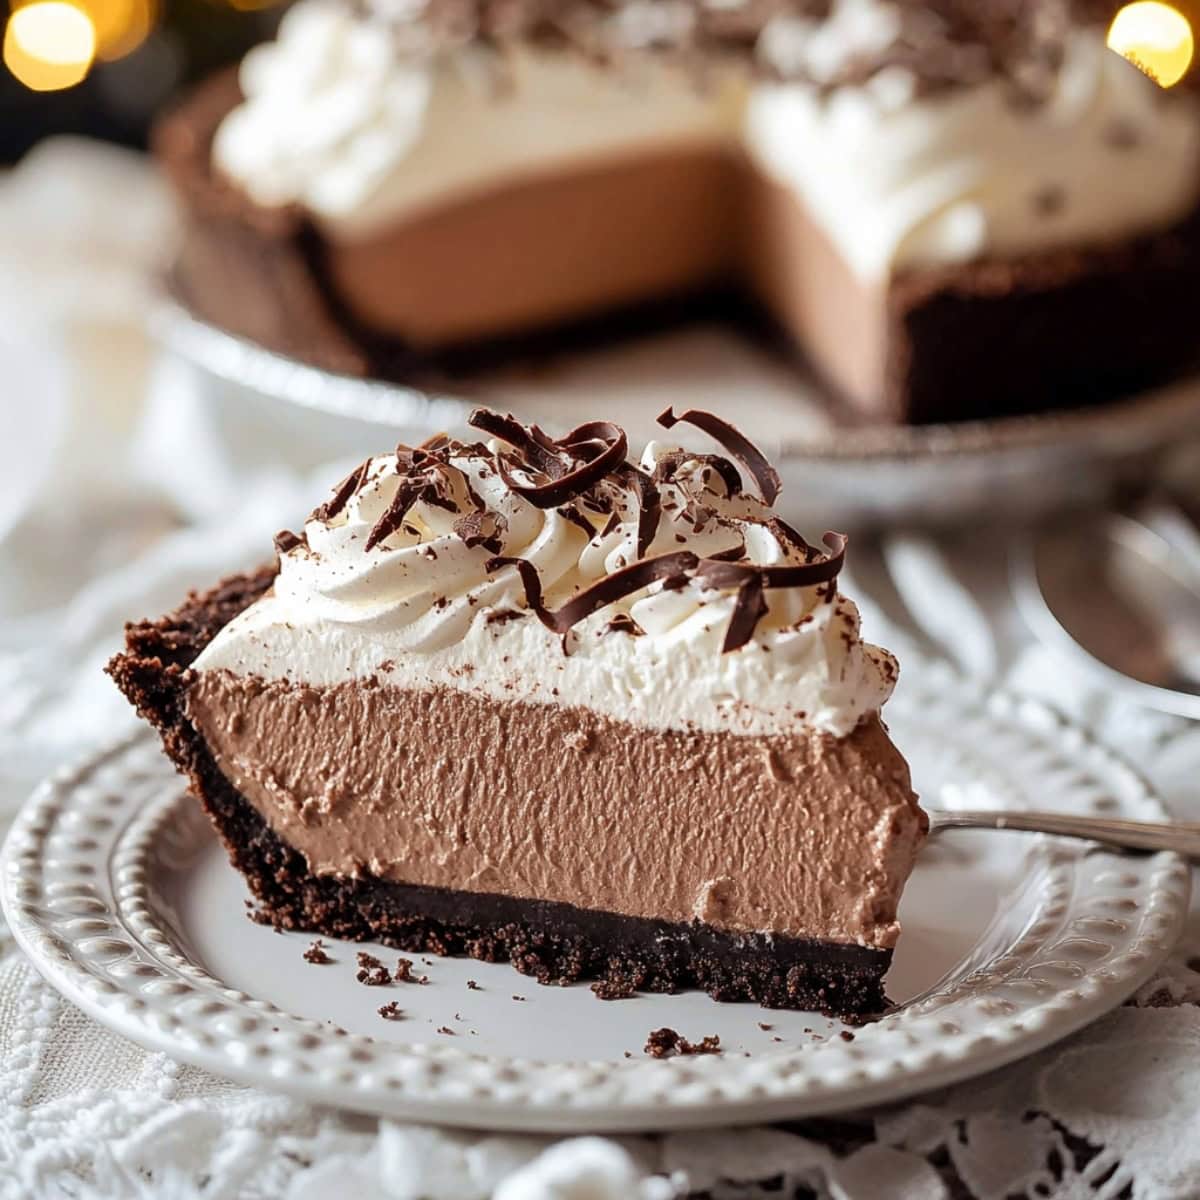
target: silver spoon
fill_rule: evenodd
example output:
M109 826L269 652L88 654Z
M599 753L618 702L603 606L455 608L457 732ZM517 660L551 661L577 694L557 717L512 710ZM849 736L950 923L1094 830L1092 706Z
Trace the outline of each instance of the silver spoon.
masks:
M1029 832L1090 840L1118 850L1137 852L1169 851L1183 855L1193 862L1200 862L1200 823L1156 823L1116 819L1055 814L1047 812L955 811L926 809L930 822L930 836L952 829L987 829Z
M1165 512L1174 519L1175 537L1164 536L1163 507L1151 510L1146 521L1116 513L1081 515L1038 533L1014 560L1014 586L1021 610L1040 638L1081 663L1131 700L1176 715L1200 719L1200 566L1179 533L1185 519L1178 510Z

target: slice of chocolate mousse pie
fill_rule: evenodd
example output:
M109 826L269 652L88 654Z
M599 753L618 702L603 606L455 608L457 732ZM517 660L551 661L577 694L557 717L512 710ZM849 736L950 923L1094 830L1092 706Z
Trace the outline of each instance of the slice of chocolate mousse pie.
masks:
M589 979L601 997L699 987L715 997L861 1018L885 1007L883 981L898 935L897 904L928 824L879 715L898 675L892 655L861 640L857 608L837 590L846 539L829 533L817 549L773 512L780 478L755 447L719 417L697 410L658 418L666 428L685 421L712 436L727 455L698 453L652 442L635 464L620 427L593 420L559 439L484 409L469 419L481 440L437 439L366 460L312 513L300 534L279 534L276 565L191 596L173 615L128 627L126 649L108 667L120 688L154 726L248 882L263 920L281 927L429 952L507 961L543 983Z

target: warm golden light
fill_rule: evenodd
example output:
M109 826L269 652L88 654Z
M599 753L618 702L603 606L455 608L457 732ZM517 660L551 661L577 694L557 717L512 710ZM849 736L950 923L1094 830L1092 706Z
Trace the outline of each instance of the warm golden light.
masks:
M96 32L91 19L82 9L63 0L38 0L18 9L10 17L4 38L3 53L4 63L18 80L34 91L53 91L72 87L86 77L96 54Z
M113 61L129 54L145 41L153 29L158 15L157 0L73 0L91 16L95 28L97 44L97 58L106 61Z
M1140 0L1124 7L1116 15L1108 34L1108 45L1165 88L1178 83L1187 72L1194 54L1194 38L1191 25L1183 14L1169 5L1155 0Z

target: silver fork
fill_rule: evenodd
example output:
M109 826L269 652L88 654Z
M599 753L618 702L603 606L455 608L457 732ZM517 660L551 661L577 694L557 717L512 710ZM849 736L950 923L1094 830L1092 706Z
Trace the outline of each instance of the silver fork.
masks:
M1193 862L1200 862L1200 824L1183 822L1167 824L1106 818L1075 816L1044 812L962 811L928 810L931 836L954 829L984 829L1029 832L1089 840L1122 851L1144 853L1167 851L1183 855Z

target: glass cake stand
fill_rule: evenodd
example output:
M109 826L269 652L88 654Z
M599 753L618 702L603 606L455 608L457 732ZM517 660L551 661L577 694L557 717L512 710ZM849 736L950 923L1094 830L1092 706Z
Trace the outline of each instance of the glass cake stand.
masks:
M564 354L530 367L501 370L473 381L471 395L437 394L402 385L332 374L261 348L198 318L166 295L155 312L154 331L164 350L166 366L199 403L215 407L221 428L259 445L264 433L291 466L306 467L340 457L363 456L395 441L419 441L433 432L461 430L474 404L500 407L557 433L599 415L625 425L634 447L663 434L653 419L665 406L709 408L732 420L774 460L785 482L781 508L809 528L825 523L858 530L887 523L959 524L980 520L1026 521L1072 506L1092 504L1121 483L1136 484L1200 451L1200 377L1104 406L1064 413L927 427L835 426L814 387L791 367L726 327L697 325L600 350ZM676 427L683 440L704 438Z

